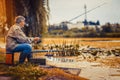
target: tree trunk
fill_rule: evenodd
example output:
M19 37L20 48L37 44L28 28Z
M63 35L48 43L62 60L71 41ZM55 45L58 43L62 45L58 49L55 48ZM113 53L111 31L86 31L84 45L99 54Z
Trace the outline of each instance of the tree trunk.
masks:
M45 1L47 0L6 0L6 8L7 22L10 26L13 25L15 16L21 15L25 17L26 19L26 21L29 25L29 27L25 27L24 30L25 28L25 32L27 36L39 36L43 33L46 33L47 31L47 23L46 25L48 17L47 12L45 7L44 7L46 2Z

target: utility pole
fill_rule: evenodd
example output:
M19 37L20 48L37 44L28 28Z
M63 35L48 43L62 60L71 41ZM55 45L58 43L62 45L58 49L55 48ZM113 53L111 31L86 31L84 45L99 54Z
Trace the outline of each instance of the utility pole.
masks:
M85 3L84 7L85 11L85 19L87 22L87 7Z
M85 3L84 7L85 11L85 15L84 24L85 27L88 27L87 15L87 7Z

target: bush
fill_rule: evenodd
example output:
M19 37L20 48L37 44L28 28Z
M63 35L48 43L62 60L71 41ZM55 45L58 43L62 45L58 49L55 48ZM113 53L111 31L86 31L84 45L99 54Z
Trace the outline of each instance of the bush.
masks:
M42 76L46 75L47 73L47 72L40 68L35 66L35 65L28 63L24 64L22 64L15 67L9 67L8 69L8 73L6 73L10 76L13 76L14 80L37 80Z

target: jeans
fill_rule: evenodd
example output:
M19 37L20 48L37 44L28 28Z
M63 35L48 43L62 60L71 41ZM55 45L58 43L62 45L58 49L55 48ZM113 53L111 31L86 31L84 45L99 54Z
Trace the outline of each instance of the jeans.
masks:
M19 63L24 63L25 59L27 58L29 62L31 57L32 59L32 52L31 54L32 49L31 45L26 43L23 44L18 44L18 46L12 51L15 52L21 52L19 59Z

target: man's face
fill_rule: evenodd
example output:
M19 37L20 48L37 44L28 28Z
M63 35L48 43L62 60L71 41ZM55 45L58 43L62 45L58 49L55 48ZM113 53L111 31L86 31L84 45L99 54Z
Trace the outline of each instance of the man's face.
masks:
M24 27L25 23L25 20L23 20L20 22L20 26L23 27Z

